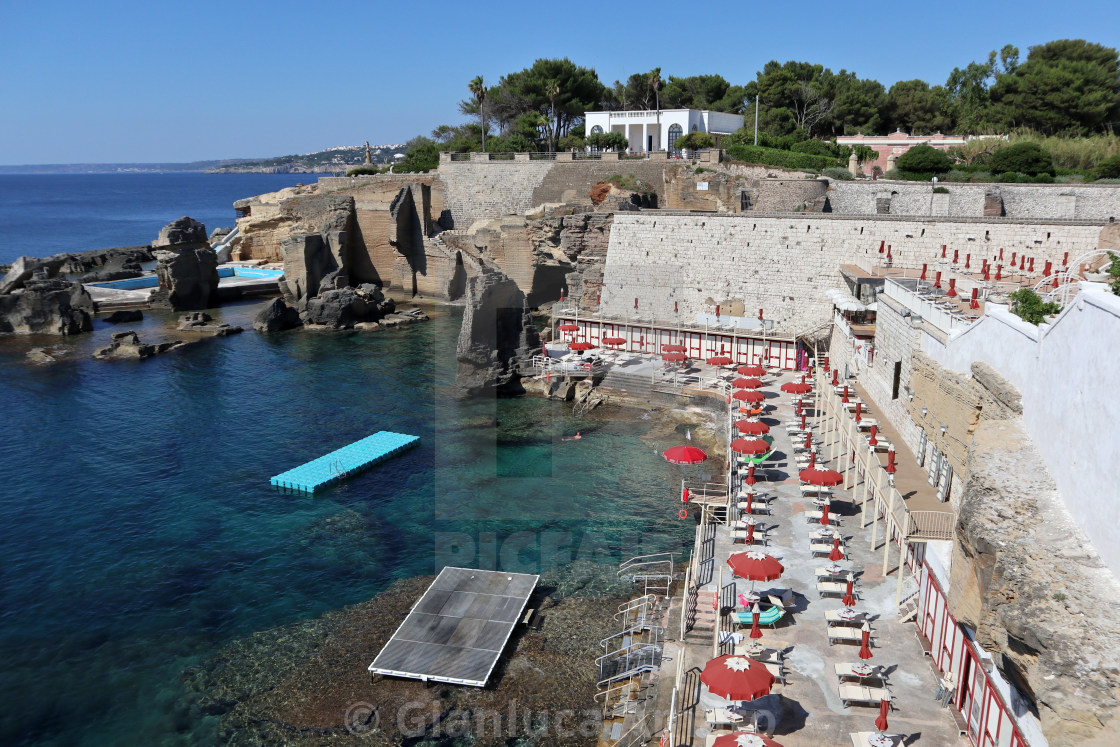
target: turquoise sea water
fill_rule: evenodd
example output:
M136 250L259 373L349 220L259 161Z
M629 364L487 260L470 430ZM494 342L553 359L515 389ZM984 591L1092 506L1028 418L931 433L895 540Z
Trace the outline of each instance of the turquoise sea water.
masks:
M428 323L377 334L254 334L214 340L141 363L94 361L87 356L114 328L99 321L93 334L75 341L0 337L0 744L209 744L216 740L216 722L191 716L179 675L232 639L368 599L394 579L434 572L445 563L545 573L579 559L616 564L619 554L681 548L690 538L690 524L675 520L673 471L654 446L640 439L650 423L596 412L577 420L568 405L533 399L456 399L451 388L460 311L444 308ZM419 435L422 445L314 498L270 489L269 477L379 429ZM29 366L23 357L30 345L57 345L63 361L50 366ZM172 317L150 313L138 330L145 339L157 337ZM256 304L223 308L221 319L247 324ZM560 441L579 428L582 441ZM147 233L119 243L145 242Z

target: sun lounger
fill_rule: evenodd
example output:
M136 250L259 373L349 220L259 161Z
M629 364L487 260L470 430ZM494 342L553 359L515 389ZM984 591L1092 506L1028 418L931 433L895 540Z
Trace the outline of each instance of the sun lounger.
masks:
M792 590L786 589L778 596L771 594L767 594L767 598L770 603L776 607L780 607L787 610L792 607L795 601L794 595Z
M821 581L816 584L819 596L822 598L826 596L844 596L846 592L846 582L830 581ZM858 589L853 589L853 596L858 597Z
M820 520L823 516L823 512L816 510L806 511L804 514L807 522L811 522L815 521L819 523ZM837 525L839 522L839 517L834 513L830 511L828 520L830 525Z
M839 684L838 689L840 699L845 707L853 703L858 703L878 705L881 700L891 700L891 692L885 688L873 688L850 684Z
M811 552L814 556L821 555L826 556L830 554L833 548L832 542L830 540L829 542L811 543L810 548ZM840 551L846 555L844 543L842 541L839 547Z
M802 495L831 495L832 491L831 488L814 485L801 484L800 488Z
M840 616L840 610L834 610L825 611L825 621L831 625L834 624L853 626L861 626L867 619L867 612L859 612L853 617L849 619Z
M858 732L849 734L853 747L869 747L872 738L881 739L883 745L890 745L890 747L901 747L905 741L905 736L896 734L887 734L876 732Z
M785 615L785 610L779 607L770 607L761 611L759 617L759 625L773 626ZM746 612L735 612L734 615L737 623L741 626L753 626L753 613L749 611Z
M842 626L834 626L830 625L828 628L828 636L829 644L832 645L837 642L861 644L862 640L862 631L860 627ZM874 642L874 633L871 634L870 642Z
M826 567L819 567L815 569L815 575L819 578L844 578L849 571L843 569L834 573L829 571Z
M836 663L834 669L839 683L843 683L848 680L856 680L858 685L865 683L869 680L876 680L885 685L885 678L880 667L873 665L873 670L871 674L860 676L853 671L853 665L849 663Z

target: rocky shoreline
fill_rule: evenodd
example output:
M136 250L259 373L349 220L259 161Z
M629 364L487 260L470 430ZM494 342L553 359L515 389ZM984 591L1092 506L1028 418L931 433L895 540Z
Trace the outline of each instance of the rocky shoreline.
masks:
M469 745L595 745L599 734L600 714L595 702L595 657L602 653L597 642L615 632L614 612L631 594L630 584L619 584L610 568L576 564L543 578L529 605L539 610L539 624L532 629L519 625L487 688L472 688L370 676L366 668L432 580L432 576L400 580L369 601L235 641L183 675L195 718L218 717L220 742L238 747L272 744L309 745L429 745L433 747L457 747Z

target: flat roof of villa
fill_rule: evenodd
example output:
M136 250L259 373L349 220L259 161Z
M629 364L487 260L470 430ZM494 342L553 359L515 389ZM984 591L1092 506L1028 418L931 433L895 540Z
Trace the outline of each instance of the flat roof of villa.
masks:
M442 570L368 668L370 673L481 687L485 685L522 614L539 579L538 575L449 567Z

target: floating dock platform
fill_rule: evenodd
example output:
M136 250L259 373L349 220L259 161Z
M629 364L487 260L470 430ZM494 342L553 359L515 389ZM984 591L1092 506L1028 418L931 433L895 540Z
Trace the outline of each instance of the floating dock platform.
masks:
M371 673L445 683L484 687L522 614L539 579L538 575L449 567L442 570L368 668Z
M419 441L419 437L385 431L381 431L271 478L269 483L276 487L304 492L313 493L367 469L375 464L398 454L416 445Z

